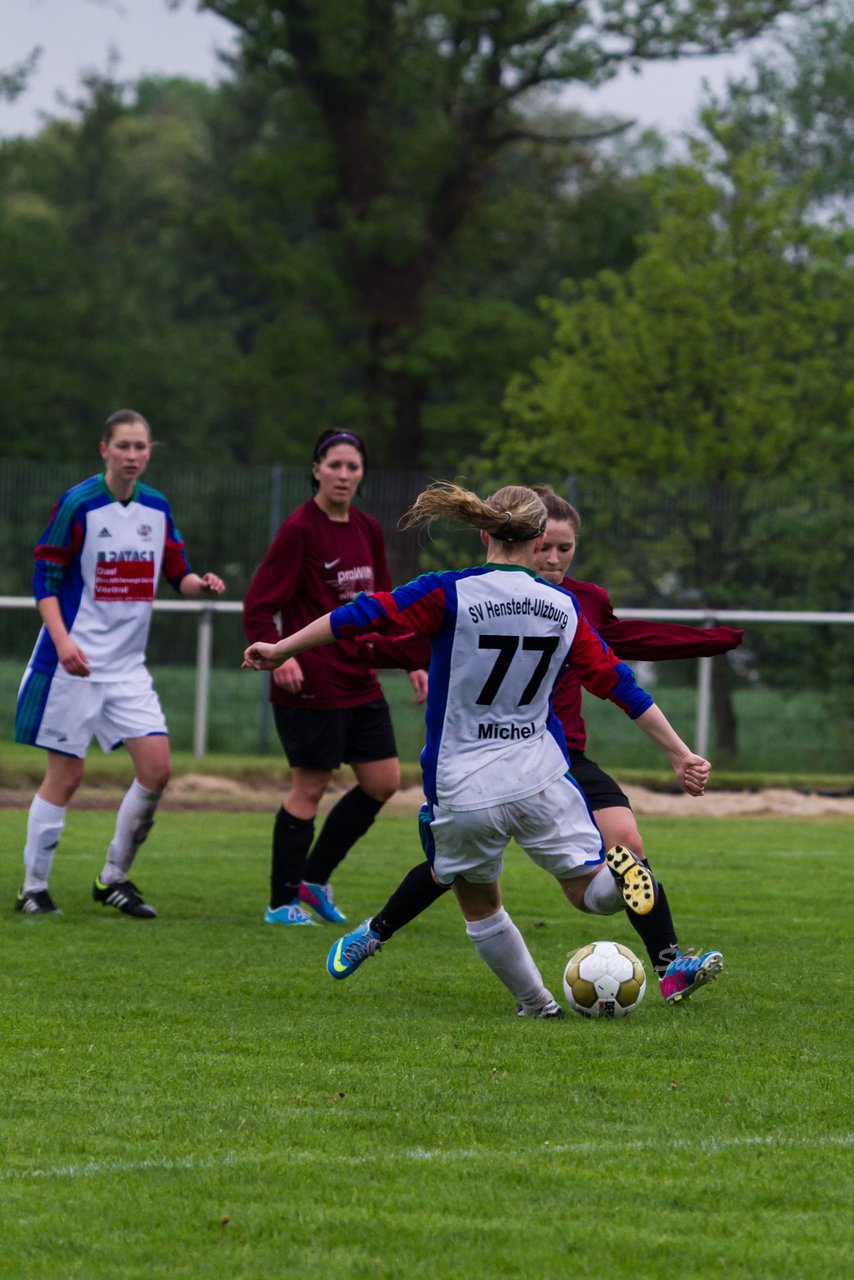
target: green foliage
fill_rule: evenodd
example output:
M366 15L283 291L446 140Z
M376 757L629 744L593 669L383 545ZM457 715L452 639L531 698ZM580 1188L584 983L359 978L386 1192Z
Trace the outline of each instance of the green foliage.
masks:
M137 106L126 107L120 85L90 76L78 107L81 122L56 121L33 140L20 140L0 147L0 274L5 302L0 323L2 398L0 422L7 452L21 457L79 459L92 455L93 436L110 410L128 404L150 415L156 428L181 438L186 457L207 455L207 433L218 422L232 348L222 300L209 265L188 233L213 91L174 82L142 82Z
M795 1275L840 1280L851 1271L845 1224L851 1216L840 1169L851 1142L843 1121L850 1070L842 1016L850 984L847 964L850 821L646 820L645 833L686 941L721 947L727 963L719 982L680 1009L667 1009L651 987L636 1015L621 1022L518 1022L509 996L473 952L450 894L344 983L328 979L323 963L335 929L280 930L262 925L271 816L242 814L161 815L140 857L139 879L162 914L155 922L130 921L91 902L88 890L112 831L112 813L71 811L51 886L66 915L52 920L12 916L3 925L1 1062L9 1117L4 1144L4 1275L107 1278L228 1276L246 1278L323 1275L339 1280L441 1280L490 1274L541 1279L569 1274L581 1280L651 1280L665 1274L786 1280ZM504 881L508 905L555 991L569 950L602 934L602 924L571 910L555 887L511 849ZM414 819L381 819L340 870L337 896L355 921L375 910L417 855ZM9 910L17 887L26 813L5 810L2 821L2 876ZM798 903L796 961L780 966L780 921L791 912L791 882L808 877L811 891ZM624 918L604 922L605 935L637 947Z
M606 271L548 306L556 331L550 356L534 364L533 376L514 379L506 399L513 423L492 438L498 457L507 467L542 468L558 455L572 472L650 478L662 476L728 482L795 474L808 481L845 476L851 457L854 368L851 235L837 226L815 226L804 218L805 190L779 188L761 152L729 155L726 132L711 140L718 148L694 146L694 164L663 173L655 183L656 228L644 241L641 254L623 277Z
M807 15L781 30L766 52L755 60L751 73L729 86L729 94L716 100L716 107L735 123L746 147L776 134L774 157L783 181L797 181L808 175L816 200L832 210L850 206L854 191L854 178L850 142L850 122L854 113L854 78L850 72L854 58L854 13L849 0L834 0L819 11Z

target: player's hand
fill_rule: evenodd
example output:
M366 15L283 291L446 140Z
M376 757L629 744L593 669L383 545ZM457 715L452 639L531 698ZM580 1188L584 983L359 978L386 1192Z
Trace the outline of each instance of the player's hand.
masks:
M299 693L304 683L304 674L300 664L296 658L290 658L273 672L273 681L276 686L284 691L293 694Z
M422 704L426 701L428 688L428 675L426 671L422 669L409 672L409 678L415 695L414 700L416 705Z
M213 573L206 573L200 577L201 590L205 594L222 594L225 590L225 583L219 576Z
M682 789L688 794L694 796L703 796L712 767L709 761L693 753L681 758L674 766L677 778Z
M245 649L242 669L263 670L273 670L281 666L285 659L274 652L276 645L266 642L256 642Z
M57 655L61 666L69 675L79 677L88 677L90 673L89 659L82 650L69 637L62 645L57 647Z

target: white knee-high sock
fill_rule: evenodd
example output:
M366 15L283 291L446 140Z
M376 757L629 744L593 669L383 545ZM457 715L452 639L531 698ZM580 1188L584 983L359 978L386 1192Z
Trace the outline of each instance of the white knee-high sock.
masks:
M44 800L37 793L31 804L28 817L26 841L24 851L25 877L23 887L23 892L38 892L46 889L55 851L64 827L66 807L58 806Z
M497 913L483 920L466 922L466 930L478 953L500 980L521 1003L531 1006L540 1004L551 998L544 986L542 977L520 932L503 907Z
M603 866L597 872L587 886L584 893L584 903L591 913L599 915L611 915L624 908L625 904L616 881L607 866Z
M152 827L156 810L163 793L145 789L135 778L121 804L118 812L115 833L108 850L105 864L99 878L103 885L118 883L126 880L137 852Z

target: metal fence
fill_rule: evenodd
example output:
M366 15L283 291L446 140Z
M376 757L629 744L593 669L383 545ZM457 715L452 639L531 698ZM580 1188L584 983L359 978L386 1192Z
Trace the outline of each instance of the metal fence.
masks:
M790 744L793 769L806 749L814 769L854 772L854 698L850 679L854 663L854 633L848 625L854 608L852 494L844 486L809 492L787 483L738 486L617 485L599 478L552 476L553 485L581 509L584 521L576 567L577 576L607 583L619 615L725 621L748 627L744 645L728 659L715 659L717 675L724 667L742 726L755 745L744 753L745 767L776 767ZM288 467L176 468L157 454L145 479L168 494L195 568L220 572L228 583L228 600L214 604L158 599L148 654L165 701L175 744L195 750L266 750L269 734L265 700L257 687L235 678L243 643L239 602L280 521L310 494L308 469ZM11 711L18 682L38 626L30 596L33 549L58 495L82 478L78 467L17 462L0 462L0 596L0 696ZM396 529L399 517L430 477L423 471L370 472L361 502L383 525L393 580L400 583L429 567L478 561L481 549L471 533L441 527L434 537ZM685 691L675 702L683 735L693 722L698 745L710 741L711 661L662 663L643 673L667 712L671 686ZM399 716L406 726L408 759L416 759L422 722L399 695Z

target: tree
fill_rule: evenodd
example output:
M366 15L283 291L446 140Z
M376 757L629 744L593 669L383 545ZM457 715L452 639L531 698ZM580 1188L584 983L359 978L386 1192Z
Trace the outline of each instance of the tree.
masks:
M637 513L647 499L664 511L663 525L642 554L638 536L628 542L624 556L649 597L709 607L780 607L780 582L792 583L805 530L790 485L782 511L772 503L773 485L788 477L807 495L851 477L854 435L854 237L845 227L809 221L810 188L780 187L765 152L731 149L734 131L707 116L708 139L694 144L693 162L656 176L654 198L658 224L625 276L606 271L548 306L556 332L551 352L510 385L507 400L508 420L486 443L505 473L533 478L553 473L556 458L568 470L625 484L623 504L612 507L613 520L628 521L637 535ZM718 724L731 726L718 745L734 754L735 729L726 686L716 688ZM826 561L842 567L844 523L824 522ZM819 514L812 506L802 514L815 524Z
M835 0L821 12L809 15L783 29L765 53L755 61L751 74L731 84L727 95L716 100L716 109L737 125L745 148L776 134L775 162L784 181L796 181L809 174L815 201L831 208L850 208L854 195L854 165L852 161L852 121L854 117L854 9L850 0Z
M151 81L141 84L137 103L128 106L126 88L108 76L87 76L76 110L79 119L50 122L36 139L19 139L0 147L0 380L0 416L6 453L32 457L93 458L93 431L112 408L129 404L151 414L156 430L180 442L184 457L209 457L211 428L217 426L234 349L228 320L210 264L190 232L196 197L196 173L205 155L205 115L214 92L201 86Z
M398 0L196 0L239 28L243 65L300 96L305 116L325 139L325 155L315 154L308 183L316 192L313 223L325 239L362 350L360 387L367 417L377 422L388 460L418 460L424 452L424 404L429 394L416 349L425 331L429 298L453 243L478 212L498 159L509 145L532 134L525 106L544 89L605 82L624 63L726 51L766 28L778 15L817 8L806 0L713 0L700 5L683 0L600 0L596 4L573 0L513 0L500 4L454 0L431 4Z

